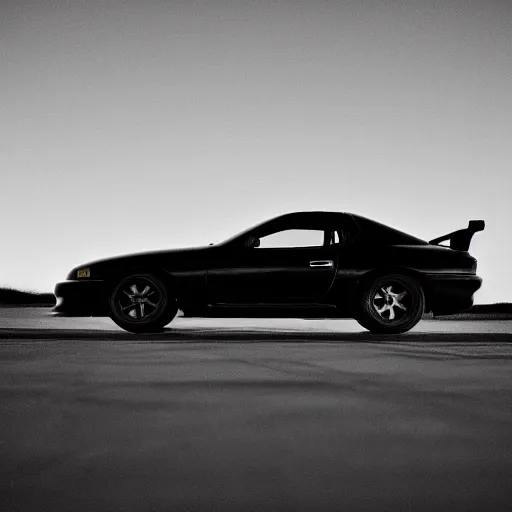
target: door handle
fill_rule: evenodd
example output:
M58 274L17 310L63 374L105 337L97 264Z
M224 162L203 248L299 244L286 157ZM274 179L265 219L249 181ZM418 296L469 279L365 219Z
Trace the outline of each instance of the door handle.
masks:
M316 260L314 261L310 261L309 265L313 268L324 267L332 267L333 265L333 261L331 260Z

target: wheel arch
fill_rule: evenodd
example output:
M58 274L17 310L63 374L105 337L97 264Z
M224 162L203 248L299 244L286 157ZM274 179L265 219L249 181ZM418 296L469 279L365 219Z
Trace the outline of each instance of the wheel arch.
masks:
M172 289L174 297L177 302L179 308L181 300L181 295L179 281L176 276L161 268L157 267L151 267L140 265L142 266L136 266L123 268L110 273L108 278L106 280L106 288L109 295L110 295L116 286L123 278L140 273L153 275L161 280L168 289Z
M431 312L432 306L430 296L430 284L428 278L418 270L404 266L397 265L395 266L386 266L378 267L368 271L358 278L356 283L357 293L361 295L364 291L365 287L377 278L383 276L391 274L398 274L407 276L415 279L422 288L425 298L425 312Z

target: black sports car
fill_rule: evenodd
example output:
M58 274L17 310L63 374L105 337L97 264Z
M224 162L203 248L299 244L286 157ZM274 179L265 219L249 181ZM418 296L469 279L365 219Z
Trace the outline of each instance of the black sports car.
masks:
M315 311L326 317L354 317L362 326L375 333L403 333L415 326L426 310L438 315L458 312L472 306L474 293L480 288L482 280L476 274L477 261L467 252L474 233L484 229L484 221L469 221L469 227L428 242L358 215L332 212L298 212L280 216L257 225L221 243L204 247L134 254L95 261L73 269L64 281L56 285L57 304L53 310L57 314L76 316L109 316L120 326L130 332L153 332L161 330L174 318L180 308L187 314L226 316L254 315L255 310L265 314L304 317ZM438 245L449 240L450 246Z

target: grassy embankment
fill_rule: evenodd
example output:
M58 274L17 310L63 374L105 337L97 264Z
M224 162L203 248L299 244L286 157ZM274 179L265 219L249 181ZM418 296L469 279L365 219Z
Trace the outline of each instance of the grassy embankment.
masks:
M458 320L471 319L475 320L512 319L512 303L479 304L474 305L469 309L460 313L452 315L435 317L435 319L444 320Z
M0 306L46 306L51 307L55 305L56 301L55 297L53 293L40 293L28 291L23 291L10 288L0 288Z

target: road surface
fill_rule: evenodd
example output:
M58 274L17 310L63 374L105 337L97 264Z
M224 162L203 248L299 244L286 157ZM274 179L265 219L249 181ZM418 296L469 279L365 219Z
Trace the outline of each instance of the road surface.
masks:
M341 511L510 511L512 499L512 321L423 321L406 336L371 336L351 320L221 319L176 319L163 334L142 336L125 333L107 319L59 319L40 308L5 308L0 311L0 511L121 511L126 512L191 510L264 511L326 510Z

